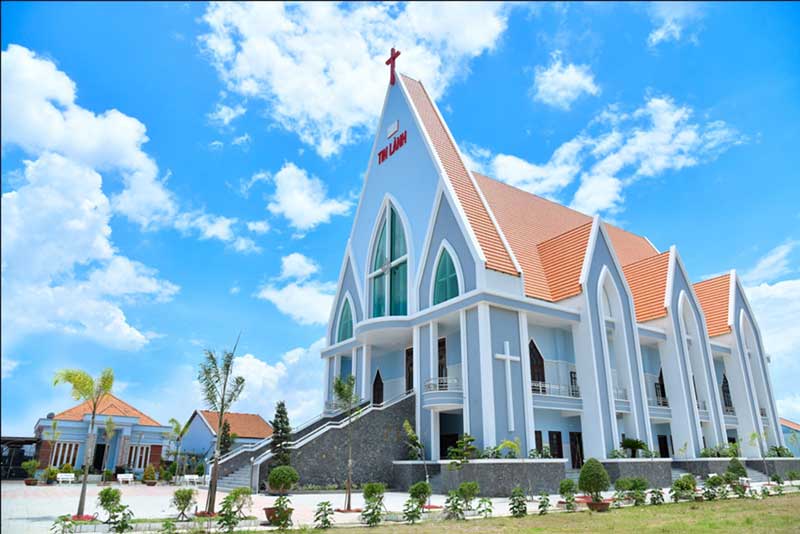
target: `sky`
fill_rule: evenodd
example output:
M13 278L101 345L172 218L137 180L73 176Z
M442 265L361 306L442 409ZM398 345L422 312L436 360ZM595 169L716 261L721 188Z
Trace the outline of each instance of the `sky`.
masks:
M662 251L675 244L695 282L734 268L740 273L764 335L780 415L800 420L800 70L800 6L792 3L510 4L373 4L27 3L2 3L2 435L31 435L36 419L74 405L67 387L51 384L57 369L77 367L95 374L112 366L118 395L163 423L172 417L183 420L203 404L195 378L206 349L222 353L241 335L234 370L246 378L245 392L233 410L273 416L275 401L286 400L293 424L315 416L322 408L323 369L318 355L388 79L384 61L393 45L401 51L397 69L422 81L434 97L472 168L647 236Z

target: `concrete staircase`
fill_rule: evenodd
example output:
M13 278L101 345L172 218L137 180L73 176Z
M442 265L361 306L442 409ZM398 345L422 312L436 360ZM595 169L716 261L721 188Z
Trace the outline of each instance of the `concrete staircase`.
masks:
M580 470L578 469L566 469L565 474L565 478L570 479L574 481L577 486L578 483L580 474Z
M228 492L239 487L250 487L251 483L250 479L251 475L251 469L250 465L246 465L231 473L219 479L217 485L218 490Z
M745 469L746 469L748 478L750 478L752 483L761 483L768 482L769 478L765 474L760 471L746 466Z

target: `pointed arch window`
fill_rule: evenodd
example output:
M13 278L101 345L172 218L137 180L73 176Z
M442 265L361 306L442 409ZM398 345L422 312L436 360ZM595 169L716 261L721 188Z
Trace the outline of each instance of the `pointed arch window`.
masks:
M407 267L408 259L406 241L402 224L394 208L390 207L385 211L381 221L379 232L371 263L372 272L368 274L371 290L371 317L381 317L387 315L407 315Z
M727 377L725 373L723 373L722 385L721 386L724 408L729 409L729 410L733 408L733 404L729 384Z
M545 363L542 355L532 338L529 342L529 354L531 373L532 389L533 393L546 394L546 382Z
M349 339L353 337L353 325L351 305L348 300L345 300L341 311L338 325L337 342L340 342Z
M459 295L458 275L455 266L451 257L447 250L442 250L436 269L433 303L435 305L453 298Z

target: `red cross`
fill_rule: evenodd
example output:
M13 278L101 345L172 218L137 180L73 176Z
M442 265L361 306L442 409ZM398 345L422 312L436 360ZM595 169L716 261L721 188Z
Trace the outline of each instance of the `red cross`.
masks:
M393 49L392 47L389 59L386 60L385 64L390 66L390 85L394 85L396 81L395 69L395 65L396 59L401 55L400 51L396 51L394 47Z

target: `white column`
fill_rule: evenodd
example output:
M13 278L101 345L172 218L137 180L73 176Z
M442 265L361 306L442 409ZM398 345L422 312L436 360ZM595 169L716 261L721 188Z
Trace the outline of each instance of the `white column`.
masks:
M438 325L436 321L429 322L429 376L433 379L438 378ZM430 410L429 420L431 440L431 458L435 461L439 460L439 421L438 412Z
M331 388L330 365L330 359L326 357L327 358L323 358L324 364L324 382L325 386L324 395L324 403L330 400Z
M534 412L532 404L531 376L530 361L528 350L529 337L527 317L526 312L518 312L519 324L520 349L523 379L523 400L524 404L526 445L529 450L535 448L534 419Z
M437 461L440 460L440 430L439 411L430 411L431 421L431 429L432 427L431 440L432 447L431 456L433 461Z
M420 326L414 326L412 332L413 354L413 382L415 393L415 432L419 437L421 428L421 402L422 398L420 360Z
M363 355L362 388L362 398L366 399L370 398L370 393L369 388L371 384L371 345L364 345Z
M462 381L463 403L462 415L463 417L463 431L466 435L471 433L470 424L469 389L469 376L467 347L466 334L466 311L462 309L459 314L459 318L461 354Z
M496 445L494 395L492 364L490 309L488 303L479 303L478 307L479 339L481 372L482 410L484 447L492 447Z

